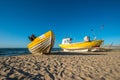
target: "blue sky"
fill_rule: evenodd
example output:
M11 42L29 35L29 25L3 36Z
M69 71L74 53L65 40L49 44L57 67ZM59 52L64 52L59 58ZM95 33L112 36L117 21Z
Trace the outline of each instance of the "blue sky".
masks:
M93 40L93 34L97 35L97 39L103 39L105 40L104 44L111 44L113 41L113 44L120 44L120 0L0 0L0 48L8 47L12 48L23 47L27 47L27 45L30 41L28 40L28 36L32 34L34 34L38 36L48 31L48 30L52 30L54 33L56 38L55 43L55 47L59 47L58 46L61 42L62 38L67 37L72 37L74 42L84 41L83 40L84 35L89 35ZM103 26L102 30L101 26Z

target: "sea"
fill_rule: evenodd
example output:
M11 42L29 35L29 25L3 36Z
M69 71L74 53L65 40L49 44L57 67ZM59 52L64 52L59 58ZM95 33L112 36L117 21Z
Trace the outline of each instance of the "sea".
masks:
M24 55L31 54L27 48L0 48L0 56L11 56ZM51 52L60 51L62 50L59 48L52 48Z

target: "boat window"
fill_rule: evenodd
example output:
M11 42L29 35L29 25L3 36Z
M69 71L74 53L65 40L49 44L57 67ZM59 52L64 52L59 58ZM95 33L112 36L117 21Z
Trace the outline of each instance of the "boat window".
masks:
M67 40L67 44L68 43L71 41Z
M66 43L66 41L63 42Z

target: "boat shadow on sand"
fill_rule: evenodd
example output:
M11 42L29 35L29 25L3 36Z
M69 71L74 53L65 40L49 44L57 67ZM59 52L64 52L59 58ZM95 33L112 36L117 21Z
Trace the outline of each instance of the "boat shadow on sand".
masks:
M47 55L72 55L70 56L75 55L87 55L85 56L90 55L108 55L104 52L53 52L49 54L44 54Z
M107 55L107 52L112 52L114 50L112 49L103 49L103 47L100 51L90 52L70 52L58 51L54 51L49 54L45 54L48 55L72 55L70 56L75 55L87 55L85 56L90 55Z

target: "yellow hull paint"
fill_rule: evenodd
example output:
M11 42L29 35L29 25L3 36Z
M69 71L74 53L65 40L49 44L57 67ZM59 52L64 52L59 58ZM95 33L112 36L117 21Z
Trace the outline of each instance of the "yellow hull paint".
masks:
M72 50L84 49L88 49L94 47L98 47L102 44L103 40L93 40L95 41L87 42L81 42L68 44L62 44L58 45L63 49L70 50L74 49Z
M34 54L41 53L41 54L44 53L49 53L54 44L54 35L52 31L49 31L44 34L38 37L34 40L28 44L28 48L30 52Z

